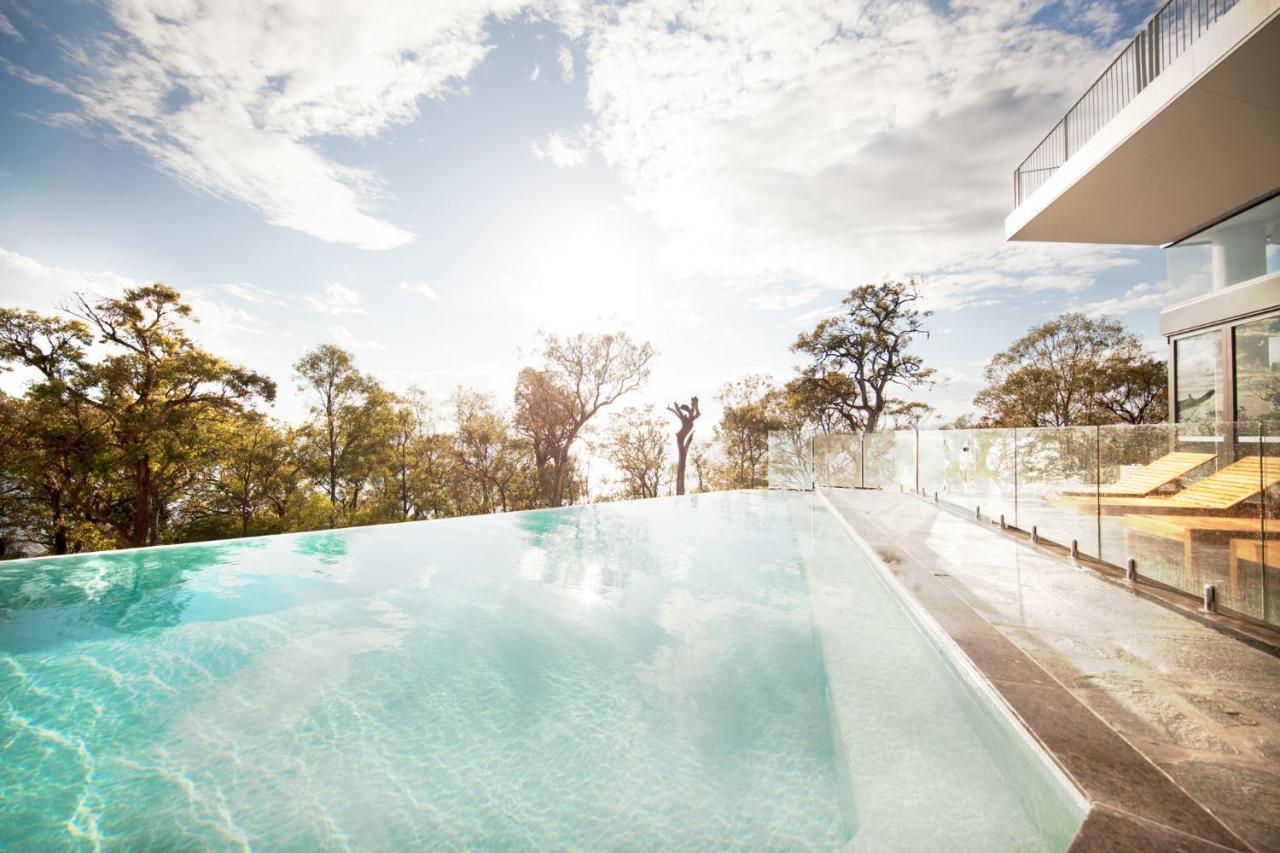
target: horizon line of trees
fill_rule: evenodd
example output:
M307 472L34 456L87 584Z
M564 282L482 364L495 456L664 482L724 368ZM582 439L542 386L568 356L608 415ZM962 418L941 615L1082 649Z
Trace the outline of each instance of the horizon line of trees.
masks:
M647 384L655 351L622 332L542 337L538 364L518 372L509 406L493 394L459 386L446 400L432 400L418 387L397 394L357 367L351 352L323 343L297 359L292 379L307 401L307 417L299 424L285 424L262 410L276 399L274 380L203 350L185 332L194 317L178 291L162 284L131 288L115 299L79 296L57 316L0 308L0 370L23 368L33 376L21 397L0 393L0 557L54 554L526 509L767 485L768 432L775 430L869 431L913 427L934 410L909 396L933 386L935 372L910 348L928 333L915 280L854 287L838 313L798 336L790 348L805 361L782 385L764 374L728 381L715 396L722 412L709 441L694 443L699 396L664 408L623 404ZM1085 421L1151 423L1165 418L1164 364L1143 353L1140 340L1117 323L1070 314L1034 328L989 363L976 417L961 418L955 426L1061 426ZM589 474L592 459L606 460L613 474L601 490Z

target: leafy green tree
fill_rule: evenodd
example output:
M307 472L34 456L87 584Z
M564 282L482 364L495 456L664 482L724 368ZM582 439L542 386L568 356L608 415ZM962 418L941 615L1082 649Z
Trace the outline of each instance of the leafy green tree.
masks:
M161 283L127 289L121 297L92 300L81 294L69 310L75 320L44 317L34 313L6 310L0 320L4 362L32 367L40 377L29 388L28 399L47 409L56 408L86 431L79 437L93 443L94 453L76 451L77 480L86 473L89 485L73 494L78 516L110 527L121 544L132 547L159 542L173 497L190 476L194 466L210 452L203 427L222 413L243 411L254 399L273 400L276 387L268 378L220 359L193 344L182 323L192 320L190 310L177 291ZM87 355L87 347L94 339L107 353L96 363ZM51 432L65 434L66 422L53 426ZM63 547L55 528L53 550Z
M356 370L351 353L331 344L323 344L304 354L294 365L299 389L310 396L310 418L301 431L303 458L312 478L324 491L329 503L329 528L348 522L359 510L361 497L387 448L387 440L393 429L392 397L376 381Z
M575 402L569 389L558 384L554 375L550 370L525 367L518 375L515 392L515 407L514 427L529 441L537 486L537 504L543 506L551 506L556 490L557 469L556 460L560 450L572 441Z
M499 408L491 395L459 388L453 398L455 426L451 486L454 496L454 503L462 514L490 513L521 508L528 505L534 485L526 461L528 448L517 436L511 423Z
M1167 419L1167 376L1164 363L1149 357L1140 338L1116 321L1069 312L1057 319L1035 326L990 361L985 370L985 385L973 402L983 412L983 426L1062 426L1122 423L1158 423Z
M621 474L621 495L625 498L650 498L658 496L667 460L667 438L665 422L652 411L628 406L612 417L607 431L603 449L605 457Z
M284 532L294 513L303 478L293 432L259 412L249 412L235 417L224 418L218 426L217 451L213 463L203 468L184 508L184 538L200 539Z
M721 458L716 471L715 486L722 489L761 488L768 486L768 432L786 428L788 424L785 395L767 375L751 375L725 385L716 397L722 406L721 422L715 427L715 438Z
M929 385L934 371L908 349L920 336L927 336L924 322L931 314L915 308L920 298L915 279L904 282L887 282L856 287L843 301L843 313L821 320L813 330L800 334L792 345L792 351L808 356L811 361L801 369L800 376L787 387L797 408L808 412L817 424L827 427L839 423L852 432L871 432L879 428L886 410L901 403L891 395L895 388L910 391Z

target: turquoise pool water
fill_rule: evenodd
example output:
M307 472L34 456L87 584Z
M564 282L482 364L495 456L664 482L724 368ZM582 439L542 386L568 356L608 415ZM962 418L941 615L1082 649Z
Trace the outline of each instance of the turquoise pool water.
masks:
M734 491L700 496L0 564L0 846L15 849L384 849L405 847L724 848L1063 849L1083 816L1076 800L1021 737L922 631L881 576L811 495Z

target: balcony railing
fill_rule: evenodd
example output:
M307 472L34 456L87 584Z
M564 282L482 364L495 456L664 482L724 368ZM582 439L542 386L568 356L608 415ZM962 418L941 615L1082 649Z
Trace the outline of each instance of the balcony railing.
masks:
M881 489L911 494L958 509L985 522L1035 533L1035 537L1126 571L1132 558L1134 572L1144 580L1199 597L1210 584L1221 608L1272 625L1280 625L1280 422L1245 422L1210 425L1126 425L1049 428L898 431L857 434L775 432L769 436L769 483L772 488L836 487Z
M1238 0L1169 0L1152 18L1014 172L1014 200L1016 208L1128 104L1154 79L1171 65L1209 28L1236 4Z

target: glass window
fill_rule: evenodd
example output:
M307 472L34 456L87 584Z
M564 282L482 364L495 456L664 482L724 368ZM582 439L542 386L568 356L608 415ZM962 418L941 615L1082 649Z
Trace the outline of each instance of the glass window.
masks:
M1280 316L1241 324L1235 327L1235 363L1236 419L1242 421L1253 420L1280 421Z
M1219 290L1268 274L1280 272L1280 196L1276 196L1196 234L1166 249L1167 274L1171 289L1171 302L1175 303L1215 290Z
M1216 330L1175 341L1175 412L1177 422L1217 423L1221 398L1222 366L1222 333Z

